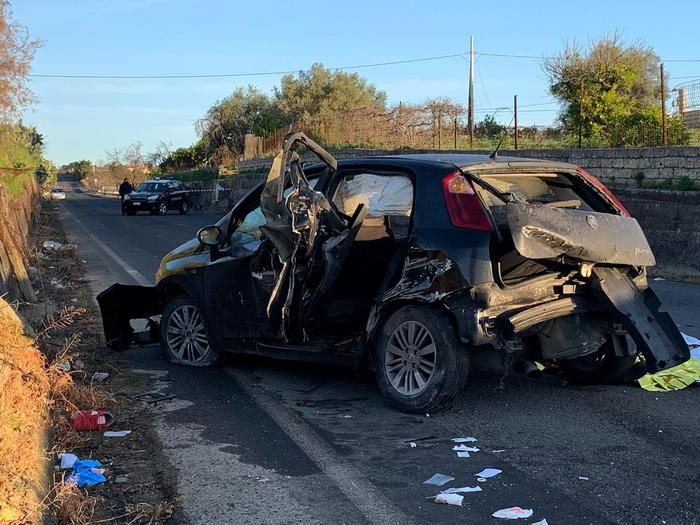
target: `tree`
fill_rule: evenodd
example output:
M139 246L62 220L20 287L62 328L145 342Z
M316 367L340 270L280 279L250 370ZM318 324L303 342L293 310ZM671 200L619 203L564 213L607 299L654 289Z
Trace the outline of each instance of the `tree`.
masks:
M201 138L201 145L210 157L219 163L237 162L238 158L243 152L245 135L251 133L258 135L263 135L279 128L285 124L286 118L269 97L254 86L250 85L246 88L237 88L229 97L217 102L208 110L206 115L195 124Z
M329 70L319 63L315 63L309 70L283 76L279 88L275 88L276 103L283 112L296 122L304 122L320 130L321 126L327 125L339 114L349 110L363 107L384 110L386 105L386 93L380 90L355 73Z
M170 153L157 165L162 171L167 172L198 168L204 165L207 160L206 152L200 142L187 147L178 148Z
M13 14L8 0L0 0L0 120L7 122L18 116L23 108L35 100L27 85L27 76L31 69L31 64L35 52L42 44L37 40L32 40L29 36L27 28L12 19Z
M495 115L486 114L483 120L479 122L475 125L475 132L478 137L486 137L491 139L500 138L506 129L506 127L496 121Z
M91 174L93 170L93 166L91 161L87 160L81 160L72 162L62 168L62 171L66 172L71 173L77 176L81 181L87 178L87 176Z
M561 53L544 61L543 68L549 77L551 93L563 103L559 118L566 132L578 135L580 143L584 138L614 145L625 145L616 139L623 127L647 125L660 126L660 110L654 111L659 105L659 58L650 47L638 43L625 45L618 33L590 42L586 48L577 43L567 44Z

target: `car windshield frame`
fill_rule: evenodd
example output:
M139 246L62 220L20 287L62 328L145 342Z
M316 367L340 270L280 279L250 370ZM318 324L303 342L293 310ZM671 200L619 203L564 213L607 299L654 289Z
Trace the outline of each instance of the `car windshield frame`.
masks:
M163 193L166 188L166 183L153 181L147 181L149 182L144 182L137 187L136 190L137 192L158 193Z

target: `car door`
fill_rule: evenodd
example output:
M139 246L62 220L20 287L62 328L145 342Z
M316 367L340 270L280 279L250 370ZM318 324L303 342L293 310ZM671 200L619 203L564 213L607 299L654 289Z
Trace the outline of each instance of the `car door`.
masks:
M257 264L263 251L263 238L259 227L266 222L259 205L255 206L257 199L249 202L238 211L233 213L228 231L229 237L222 243L222 247L212 251L211 262L202 270L204 287L206 316L209 320L210 337L216 346L225 347L235 345L237 341L253 337L269 337L272 331L269 327L269 321L265 314L265 304L259 304L260 292L253 289L253 274L258 275L254 268Z
M177 182L171 182L166 183L167 192L168 192L167 196L168 208L171 209L179 209L181 206L183 195L180 184Z
M315 310L342 265L366 213L366 206L360 204L351 216L342 215L331 203L323 191L316 191L307 180L301 160L295 149L304 146L326 164L330 179L337 171L337 163L331 155L303 133L293 133L284 138L282 151L274 158L261 198L261 206L266 222L260 228L264 236L269 240L276 265L276 282L269 299L266 311L268 318L273 321L279 318L280 332L285 340L306 340L305 324L311 312ZM287 195L284 190L291 185L291 190Z

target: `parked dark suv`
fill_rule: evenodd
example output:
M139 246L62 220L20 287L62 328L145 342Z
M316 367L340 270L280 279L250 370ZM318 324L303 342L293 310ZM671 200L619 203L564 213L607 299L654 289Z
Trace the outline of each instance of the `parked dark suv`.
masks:
M124 201L124 208L127 215L133 215L140 211L148 211L152 214L165 215L170 210L177 210L182 214L186 214L189 210L189 206L190 192L178 181L153 179L140 184L135 191L125 196Z
M195 238L163 258L154 288L116 284L98 296L107 340L116 350L127 348L134 335L129 320L161 315L158 333L165 355L173 362L198 366L214 364L223 351L245 352L289 359L303 359L375 369L380 388L390 402L404 411L430 412L452 400L464 387L471 364L495 349L506 368L535 361L563 369L575 382L613 382L676 366L689 358L689 350L669 315L659 311L659 301L647 284L645 267L656 263L638 223L600 182L576 166L555 162L461 154L398 155L338 161L302 133L288 136L265 181L215 225L201 229ZM296 150L303 146L318 156L323 163L305 169Z

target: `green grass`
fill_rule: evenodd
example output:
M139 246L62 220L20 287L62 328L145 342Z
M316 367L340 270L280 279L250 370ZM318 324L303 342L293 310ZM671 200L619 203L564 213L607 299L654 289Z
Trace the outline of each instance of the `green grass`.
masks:
M638 187L645 189L655 189L679 191L700 191L700 183L687 176L681 176L683 177L665 179L661 181L656 181L642 180L638 183Z
M166 174L162 174L161 178L168 178L181 181L182 182L205 181L214 180L220 177L217 169L202 168L200 169L196 169Z
M0 169L0 183L7 189L9 197L16 197L21 195L25 190L27 181L29 177L34 176L33 172L15 173L2 172Z

